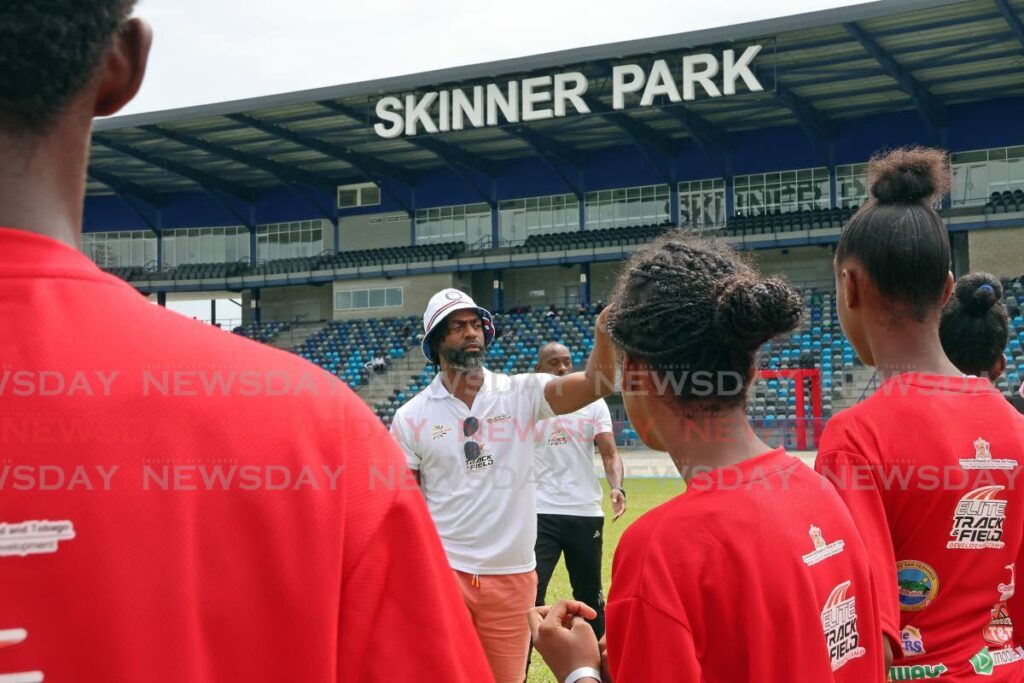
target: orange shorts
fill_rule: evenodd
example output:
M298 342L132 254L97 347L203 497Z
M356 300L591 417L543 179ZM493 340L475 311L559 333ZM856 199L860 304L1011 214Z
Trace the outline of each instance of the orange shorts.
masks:
M508 575L474 575L455 571L461 591L497 683L522 683L525 676L530 640L527 613L535 605L537 586L537 576L535 571Z

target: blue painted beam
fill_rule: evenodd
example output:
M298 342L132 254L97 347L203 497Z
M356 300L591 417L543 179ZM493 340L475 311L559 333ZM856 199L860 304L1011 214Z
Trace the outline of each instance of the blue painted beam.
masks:
M678 151L679 143L668 136L631 116L625 111L614 110L611 106L596 98L590 97L585 97L585 101L593 114L599 115L624 131L634 143L647 145L668 156Z
M132 181L118 177L116 174L100 169L90 164L87 170L87 175L102 183L121 196L129 195L133 196L154 208L159 208L162 203L156 193Z
M342 145L326 141L308 134L300 132L245 114L230 114L227 118L268 134L321 153L330 158L342 161L352 166L359 173L365 177L377 176L390 179L408 185L414 181L414 176L403 169L388 162L367 156Z
M292 190L292 193L322 216L330 220L334 219L334 212L292 188L291 183L297 183L322 190L332 195L340 181L336 178L309 172L295 166L278 162L191 135L158 126L144 126L142 129L188 147L192 147L271 174L284 186Z
M218 191L247 203L252 199L253 193L247 188L227 180L192 167L186 164L165 158L161 155L155 154L138 149L132 146L115 140L109 136L101 134L94 134L93 142L124 155L131 157L157 168L166 170L192 181L205 190L214 190Z
M536 152L541 161L559 176L568 189L572 192L582 204L583 198L583 189L579 183L574 182L564 170L560 167L559 162L566 164L578 175L584 162L572 148L524 126L510 126L502 128L503 131L520 139Z
M89 167L86 173L91 177L109 187L145 225L159 235L161 229L157 222L153 220L132 202L132 198L140 202L159 215L159 208L160 204L157 196L133 182L121 179L102 170Z
M450 142L426 135L403 137L402 141L431 152L450 166L461 165L469 169L488 176L494 176L497 170L493 163ZM367 114L351 106L331 100L327 100L318 102L321 106L349 117L356 121L363 121L368 128L370 124Z
M291 182L304 184L333 191L338 183L327 176L306 171L294 165L279 162L192 135L159 126L142 126L142 129L185 146L195 148L268 173L284 184Z
M774 91L775 98L792 111L798 123L812 138L828 140L836 139L838 132L837 126L832 120L809 104L776 79Z
M919 82L908 69L904 68L873 38L855 22L843 23L844 27L864 48L899 85L901 89L910 96L922 117L928 125L935 129L944 127L949 119L944 105L930 93L926 86Z
M1008 0L994 0L997 7L1009 26L1011 31L1023 47L1024 45L1024 24L1010 5Z

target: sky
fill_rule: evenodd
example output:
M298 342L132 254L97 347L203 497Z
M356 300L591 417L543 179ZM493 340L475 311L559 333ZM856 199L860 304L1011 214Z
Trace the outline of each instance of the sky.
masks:
M840 0L727 0L723 1L633 0L613 4L584 0L516 0L512 2L466 2L462 0L249 0L141 0L135 12L154 27L154 43L145 82L137 98L120 113L128 114L190 106L347 83L619 41L664 35L808 12L858 3ZM210 301L169 301L168 307L191 317L209 321ZM218 305L218 318L239 318L238 307L226 301Z
M155 36L147 78L139 95L122 113L153 111L354 82L598 44L684 32L818 10L858 3L832 0L742 0L706 1L632 0L616 3L575 0L519 0L504 2L467 2L460 0L252 0L141 0L135 13L151 22Z

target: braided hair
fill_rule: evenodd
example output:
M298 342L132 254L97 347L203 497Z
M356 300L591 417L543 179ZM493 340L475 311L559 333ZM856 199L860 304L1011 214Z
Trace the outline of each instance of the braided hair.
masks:
M743 403L755 369L757 348L773 337L796 328L803 308L799 295L780 278L762 276L724 241L701 237L697 233L678 230L669 232L636 252L620 275L611 298L613 308L608 317L608 332L618 348L633 360L643 362L661 376L673 376L671 386L680 402L702 400L712 409ZM694 382L695 371L715 374L715 393L710 394ZM727 376L736 378L730 390L718 381Z

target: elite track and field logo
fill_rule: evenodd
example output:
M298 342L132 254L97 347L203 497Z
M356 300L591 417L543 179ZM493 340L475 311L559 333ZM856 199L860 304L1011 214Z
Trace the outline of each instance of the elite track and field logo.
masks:
M997 498L998 494L1003 490L1004 486L987 486L970 491L961 498L955 509L952 528L949 535L953 540L947 541L947 549L1002 549L1005 544L1002 539L1007 501Z
M836 671L850 661L864 655L866 651L859 642L855 596L848 596L852 582L847 580L833 589L821 613L821 619L830 658L832 671Z

